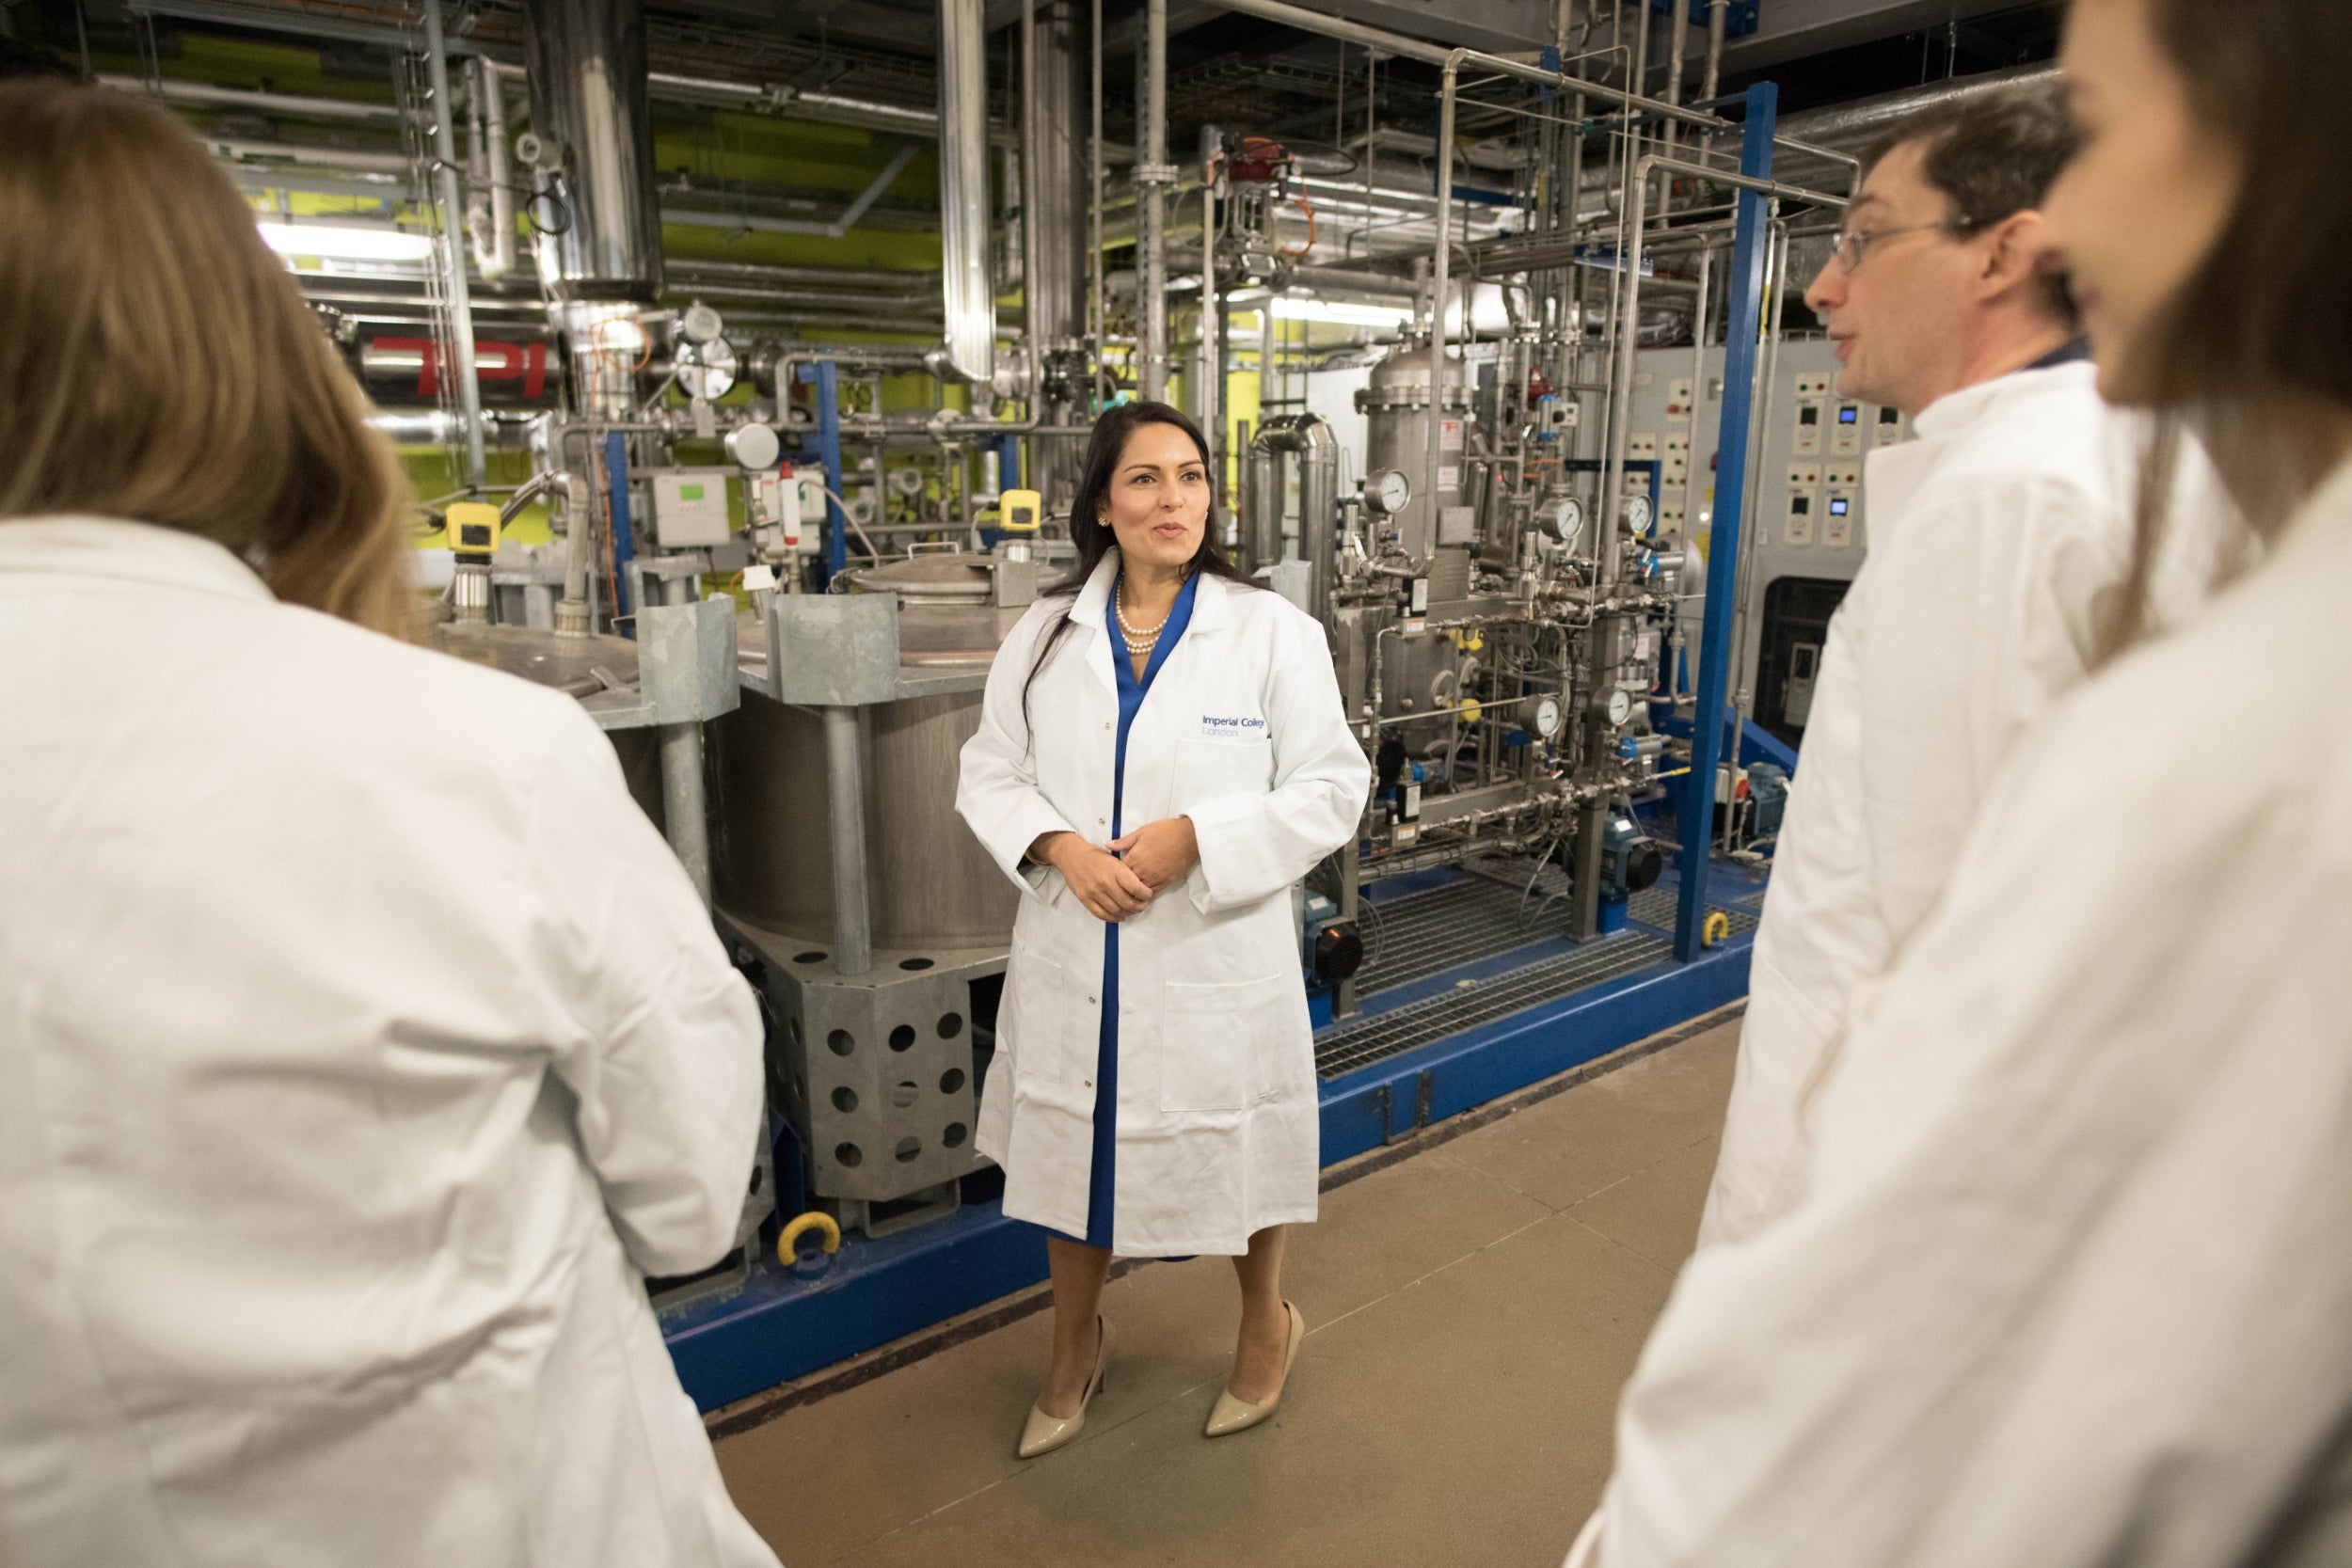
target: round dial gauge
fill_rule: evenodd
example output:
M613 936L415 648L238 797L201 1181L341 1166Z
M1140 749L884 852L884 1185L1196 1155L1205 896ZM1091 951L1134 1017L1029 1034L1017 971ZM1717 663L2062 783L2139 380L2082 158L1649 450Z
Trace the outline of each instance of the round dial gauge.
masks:
M707 344L719 338L723 329L722 318L716 310L706 305L696 302L684 312L680 321L680 331L690 341L698 344Z
M1546 695L1537 701L1534 716L1535 729L1546 739L1555 738L1562 728L1563 715L1562 705L1557 697Z
M1408 479L1402 471L1391 468L1378 471L1369 477L1365 488L1366 500L1373 510L1383 515L1392 515L1401 512L1411 499L1411 487Z
M721 397L734 385L736 378L736 359L731 346L722 338L692 345L691 356L682 345L678 357L678 384L690 397L710 401Z
M1581 534L1583 525L1583 512L1581 500L1573 496L1561 498L1543 508L1539 515L1546 531L1556 541L1564 545L1572 545Z
M1635 496L1625 499L1625 522L1629 531L1637 536L1647 534L1650 530L1652 515L1650 503L1646 497Z
M1611 724L1622 726L1630 717L1632 710L1631 695L1620 687L1611 691L1607 700L1607 716Z

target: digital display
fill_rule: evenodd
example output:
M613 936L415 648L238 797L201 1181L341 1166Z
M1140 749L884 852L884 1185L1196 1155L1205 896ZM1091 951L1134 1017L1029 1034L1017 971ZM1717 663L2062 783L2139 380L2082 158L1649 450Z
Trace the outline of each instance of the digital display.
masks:
M1850 508L1849 501L1841 498L1833 498L1829 504L1830 514L1835 516L1842 516L1848 515Z
M1810 507L1810 497L1799 496L1791 498L1790 506L1791 515L1809 515Z
M697 502L705 499L705 487L698 483L680 484L679 491L681 501Z
M1838 420L1841 424L1854 424L1858 422L1858 408L1850 404L1839 407Z
M1798 410L1799 422L1803 425L1818 425L1820 409L1811 405L1803 405Z
M1899 422L1901 416L1899 409L1890 406L1882 406L1879 412L1879 424L1883 425L1894 425Z

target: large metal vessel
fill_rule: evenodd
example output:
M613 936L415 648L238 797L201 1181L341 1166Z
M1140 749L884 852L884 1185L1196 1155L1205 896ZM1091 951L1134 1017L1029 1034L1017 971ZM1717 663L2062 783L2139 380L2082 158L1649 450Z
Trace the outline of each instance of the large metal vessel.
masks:
M1368 417L1366 474L1395 468L1409 481L1411 499L1389 526L1401 531L1406 554L1423 557L1438 544L1470 543L1469 539L1445 538L1441 527L1446 510L1464 506L1464 467L1471 403L1459 360L1448 357L1441 387L1434 394L1430 349L1424 346L1395 349L1372 369L1368 386L1355 395L1355 408ZM1430 420L1444 419L1438 472L1429 473ZM1467 521L1456 531L1468 531Z

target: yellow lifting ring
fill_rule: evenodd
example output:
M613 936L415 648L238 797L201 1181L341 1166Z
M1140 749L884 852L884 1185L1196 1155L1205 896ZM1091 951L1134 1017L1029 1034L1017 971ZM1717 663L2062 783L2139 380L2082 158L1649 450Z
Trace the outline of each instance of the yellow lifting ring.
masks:
M1709 912L1703 923L1701 930L1701 942L1703 947L1711 947L1727 937L1730 931L1730 921L1727 912L1719 910Z
M788 1268L797 1261L796 1242L803 1234L814 1229L822 1233L824 1252L836 1253L841 1245L841 1233L838 1223L830 1215L820 1212L806 1212L794 1218L784 1227L778 1238L777 1252L779 1261Z

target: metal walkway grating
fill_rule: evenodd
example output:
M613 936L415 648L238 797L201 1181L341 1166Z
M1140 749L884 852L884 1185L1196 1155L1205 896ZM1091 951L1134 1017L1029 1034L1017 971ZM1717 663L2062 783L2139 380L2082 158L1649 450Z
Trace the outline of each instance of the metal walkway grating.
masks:
M1315 1043L1318 1076L1328 1079L1424 1044L1640 970L1670 957L1672 944L1662 938L1630 932L1592 943L1389 1012L1354 1019L1322 1031Z
M1494 958L1561 934L1565 927L1555 907L1552 919L1533 919L1544 900L1541 894L1523 902L1518 889L1474 877L1381 905L1367 901L1359 907L1375 955L1359 978L1359 994L1368 996L1433 976L1452 968ZM1524 887L1526 869L1521 868L1518 887Z

